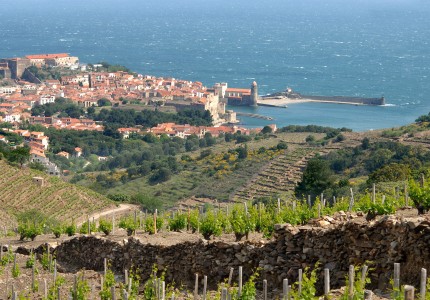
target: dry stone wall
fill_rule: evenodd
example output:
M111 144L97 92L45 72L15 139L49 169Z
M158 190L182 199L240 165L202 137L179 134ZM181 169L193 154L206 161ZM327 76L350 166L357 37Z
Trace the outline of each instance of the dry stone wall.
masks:
M209 284L213 286L227 278L231 267L243 266L245 279L259 266L262 279L267 279L272 288L281 288L283 279L287 278L292 282L297 281L298 269L315 265L318 261L321 268L330 268L332 287L343 286L349 264L360 265L367 262L375 269L371 272L372 288L385 288L392 276L393 263L401 262L401 283L418 284L421 266L430 270L430 225L429 216L407 218L392 216L385 216L368 223L363 217L339 213L333 218L325 217L305 226L277 225L275 237L272 241L265 243L206 241L202 240L196 243L187 242L169 246L145 244L134 238L127 239L120 243L103 238L91 236L81 236L65 242L55 249L58 263L64 268L69 270L90 269L102 271L105 256L110 260L112 268L118 273L133 266L140 270L143 280L148 277L155 263L159 269L166 269L166 280L192 287L195 273L208 276Z

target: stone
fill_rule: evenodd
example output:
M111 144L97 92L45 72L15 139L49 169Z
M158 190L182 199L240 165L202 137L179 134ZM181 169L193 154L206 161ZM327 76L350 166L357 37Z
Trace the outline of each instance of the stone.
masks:
M319 220L317 223L319 227L323 227L324 228L329 226L330 224L331 226L331 223L327 221L323 220Z

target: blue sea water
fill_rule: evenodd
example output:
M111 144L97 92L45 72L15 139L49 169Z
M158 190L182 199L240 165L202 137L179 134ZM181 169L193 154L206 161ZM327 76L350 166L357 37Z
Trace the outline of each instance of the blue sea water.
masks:
M364 130L392 127L410 123L418 116L430 112L430 17L430 2L425 0L264 0L204 0L161 1L119 0L37 0L0 0L0 57L9 57L40 53L67 52L80 57L82 62L106 61L124 65L140 73L202 81L205 85L210 86L217 82L228 82L231 87L248 87L254 79L258 82L260 95L284 89L288 86L304 94L379 97L384 95L390 105L383 107L372 107L308 103L290 105L287 109L260 107L251 111L264 115L273 116L276 120L271 122L243 117L242 122L249 126L259 126L274 122L281 126L292 124L315 124ZM252 108L236 108L241 111L250 111Z

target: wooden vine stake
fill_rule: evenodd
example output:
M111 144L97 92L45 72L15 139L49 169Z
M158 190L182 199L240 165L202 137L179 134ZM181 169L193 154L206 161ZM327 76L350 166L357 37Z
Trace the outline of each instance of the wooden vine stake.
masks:
M47 280L45 277L44 282L44 298L47 298L48 296L48 291Z
M53 276L54 284L55 284L57 277L57 268L56 259L54 259L54 271Z
M406 285L404 287L404 299L407 300L414 300L414 294L415 290L414 286Z
M198 287L199 283L198 281L199 277L197 272L195 275L195 280L194 295L194 299L197 300L198 298Z
M157 212L158 212L156 208L155 211L153 218L155 219L153 220L154 226L154 234L157 234L157 223L156 225L157 217Z
M365 282L368 270L368 266L367 265L363 265L362 270L361 279L362 285L363 283L363 288L365 288L365 286L366 282Z
M400 285L400 263L394 263L394 280L393 284L394 292L394 296L395 298L399 297Z
M88 227L87 232L88 230L88 236L91 232L90 219L90 217L91 216L87 215L87 223Z
M299 269L298 274L298 292L299 296L301 296L302 288L303 272L303 270L301 269Z
M328 268L325 268L324 271L324 295L327 297L330 291L330 272Z
M234 268L232 268L234 267L230 268L230 271L228 281L228 285L231 286L233 276Z
M355 270L353 265L350 265L349 268L349 296L348 294L349 299L353 299L354 292Z
M74 297L77 297L77 276L75 273L74 278L74 287L73 285L74 293Z
M288 294L289 290L288 285L288 279L283 279L283 298L281 299L286 300L288 300L289 296Z
M165 281L162 281L161 286L161 300L165 300Z
M228 293L227 288L222 288L221 299L222 300L227 300L227 295Z
M408 200L409 196L408 195L407 185L405 182L404 189L405 205L406 206L408 206L409 202L408 204Z
M267 300L268 299L267 296L267 280L265 280L267 279L263 280L263 300Z
M427 270L424 268L421 269L420 286L420 298L421 300L425 300L426 298L426 292L427 274Z
M239 298L242 293L242 279L243 267L241 266L239 266L239 270L238 285L238 294Z
M206 300L207 292L207 277L205 274L204 279L203 294L202 299L205 300Z
M352 188L350 188L351 197L350 200L349 207L348 211L351 212L353 208L354 202L354 197Z
M0 244L0 262L2 260L3 256L3 246L4 245Z
M32 291L35 292L35 263L34 261L32 268L32 286L31 284L32 288Z

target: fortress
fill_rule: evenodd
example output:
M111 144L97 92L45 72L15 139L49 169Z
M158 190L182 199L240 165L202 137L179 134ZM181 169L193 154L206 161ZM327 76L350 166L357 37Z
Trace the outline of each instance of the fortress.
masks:
M259 98L258 95L258 86L255 80L252 84L250 89L242 88L228 88L227 83L219 83L215 84L214 89L216 94L219 95L221 101L227 103L227 105L238 106L251 106L256 107Z

